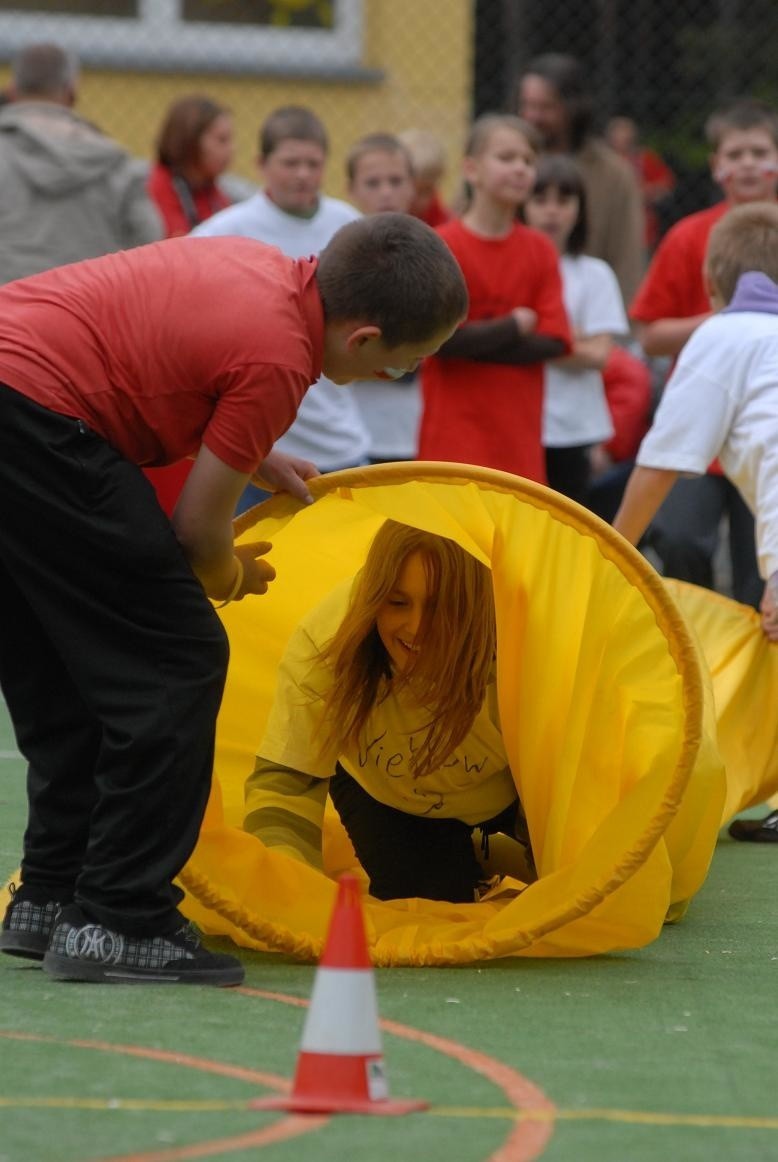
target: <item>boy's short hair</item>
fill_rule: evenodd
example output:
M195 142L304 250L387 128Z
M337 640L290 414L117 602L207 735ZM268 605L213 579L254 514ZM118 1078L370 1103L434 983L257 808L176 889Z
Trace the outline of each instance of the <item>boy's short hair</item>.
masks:
M725 135L732 131L745 131L753 129L763 129L768 132L774 142L778 147L778 113L769 103L755 98L740 98L715 111L709 116L705 124L705 134L707 142L714 151L719 148Z
M16 98L48 97L59 94L62 90L73 91L78 81L79 65L76 56L53 43L40 43L31 45L22 50L14 57L11 67L12 80Z
M350 148L346 157L346 171L348 182L353 183L359 163L362 157L369 153L379 152L402 156L406 160L410 177L414 176L413 162L409 151L399 138L392 134L383 132L377 132L366 135L355 142Z
M326 321L358 321L380 327L384 343L391 347L425 340L446 328L453 328L467 313L468 295L461 269L444 241L429 226L407 214L386 212L368 216L342 226L319 255L317 277Z
M755 202L734 207L715 225L709 237L705 261L707 275L726 304L733 296L738 280L742 274L753 271L763 273L778 284L778 202Z
M416 128L410 128L398 133L398 139L408 151L410 157L413 170L416 176L427 179L440 179L445 171L447 162L445 147L439 137L430 131Z
M259 137L259 151L261 160L266 160L285 140L299 140L312 142L320 146L324 153L328 152L329 144L326 130L322 122L313 111L303 106L290 105L277 108L265 120L260 128Z

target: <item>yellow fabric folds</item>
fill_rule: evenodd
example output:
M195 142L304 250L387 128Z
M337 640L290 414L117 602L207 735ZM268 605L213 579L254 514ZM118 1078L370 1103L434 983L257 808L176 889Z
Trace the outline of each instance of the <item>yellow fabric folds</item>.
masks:
M714 741L713 703L704 665L674 601L645 560L598 519L541 486L505 474L455 465L415 463L344 472L316 481L317 503L305 509L280 496L240 518L241 539L269 539L278 576L267 596L230 605L222 612L231 642L231 668L218 730L215 786L197 849L181 878L188 894L185 909L208 933L227 935L242 946L278 950L307 960L320 954L334 896L334 875L354 865L353 851L334 814L325 821L325 875L271 850L241 831L243 790L269 708L277 662L299 617L363 562L367 544L387 516L452 538L492 568L498 624L498 686L503 735L531 832L540 879L528 887L508 878L495 898L466 906L426 901L365 901L370 951L376 964L446 964L509 956L577 956L645 945L657 936L667 916L677 916L705 878L722 815L725 791L723 765Z
M774 709L778 704L778 644L771 643L761 631L759 615L752 609L713 592L669 579L665 584L696 636L713 684L718 742L727 773L727 793L723 811L724 822L745 808L759 804L778 791L778 716Z

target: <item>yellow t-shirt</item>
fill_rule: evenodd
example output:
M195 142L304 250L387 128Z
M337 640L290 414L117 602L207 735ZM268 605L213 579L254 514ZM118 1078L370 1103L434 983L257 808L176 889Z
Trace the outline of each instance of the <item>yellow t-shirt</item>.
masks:
M337 760L374 799L407 813L435 818L456 818L472 826L492 818L516 800L516 792L500 733L495 682L489 684L487 695L467 737L439 769L415 779L408 762L424 740L427 717L423 709L414 703L407 688L387 696L374 708L356 746L322 755L318 733L324 696L332 679L330 670L320 660L320 649L330 641L345 614L351 584L339 587L303 619L290 640L279 668L275 699L258 753L263 759L316 778L327 779L333 775Z

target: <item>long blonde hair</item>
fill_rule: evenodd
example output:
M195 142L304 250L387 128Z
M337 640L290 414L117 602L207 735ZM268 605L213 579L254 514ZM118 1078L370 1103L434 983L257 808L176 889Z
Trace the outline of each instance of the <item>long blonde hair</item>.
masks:
M496 632L490 571L453 541L388 519L374 537L363 568L354 581L348 610L335 635L321 653L332 672L332 685L324 700L322 751L356 742L373 707L392 691L407 687L428 717L426 738L411 759L414 778L439 768L467 735L483 702L494 663ZM430 598L417 639L421 647L410 670L394 674L376 627L376 616L392 590L407 558L416 552L422 556Z

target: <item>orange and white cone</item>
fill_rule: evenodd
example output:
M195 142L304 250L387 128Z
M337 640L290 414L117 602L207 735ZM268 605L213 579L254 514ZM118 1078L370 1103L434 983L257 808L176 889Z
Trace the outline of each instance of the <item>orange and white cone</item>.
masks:
M379 1026L374 974L368 954L358 879L351 874L341 877L324 952L315 977L313 993L306 1018L292 1091L289 1096L260 1099L251 1102L252 1108L273 1108L301 1112L344 1112L397 1115L427 1108L429 1103L416 1100L391 1100L384 1066Z

